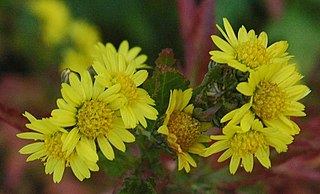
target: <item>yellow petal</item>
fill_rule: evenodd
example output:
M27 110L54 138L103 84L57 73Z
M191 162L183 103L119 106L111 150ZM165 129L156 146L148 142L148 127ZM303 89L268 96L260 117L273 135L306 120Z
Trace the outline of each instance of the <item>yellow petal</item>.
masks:
M250 152L249 154L246 154L242 159L242 163L246 172L252 172L253 166L254 161L253 156Z
M225 41L218 36L214 35L211 36L211 37L214 43L218 48L227 53L230 55L234 55L235 50L234 49L234 48L230 46L230 44Z
M240 163L240 157L235 155L232 155L229 167L229 170L231 174L235 174L235 173L237 170Z
M76 127L71 130L63 141L62 151L67 151L66 154L66 155L70 155L74 150L79 141L80 138L79 129Z
M65 167L65 162L63 160L59 160L55 167L53 175L53 180L55 183L59 183L61 180L64 173Z
M218 141L216 142L209 147L207 149L206 147L205 156L213 155L211 154L217 153L230 147L230 142L228 141Z
M226 32L230 40L230 44L234 47L236 47L238 45L238 41L233 29L229 22L226 18L223 18L223 21Z
M93 150L92 149L85 141L81 141L81 139L76 147L76 151L80 157L81 157L85 160L92 161L92 162L96 162L98 161L98 157L97 153Z
M40 151L40 150L44 148L44 142L34 142L36 143L32 143L25 146L19 150L19 153L24 154L29 154Z
M100 148L105 157L109 160L113 160L115 157L113 149L108 141L105 137L98 137L97 140Z
M266 168L270 168L271 167L271 163L269 158L269 154L263 149L262 148L258 148L255 154L260 163ZM268 147L267 149L269 149Z
M25 133L21 133L17 134L17 137L24 139L29 139L38 140L42 140L44 139L44 135L40 133L32 132L23 132Z
M169 133L167 126L163 125L156 131L159 133L163 134L168 135Z
M239 92L247 96L252 96L254 91L247 82L242 82L238 84L236 88Z
M129 44L127 40L123 40L120 44L118 51L120 53L124 55L126 55L129 49Z
M265 32L261 32L258 38L258 40L262 43L263 47L267 48L268 41L268 37L266 33Z
M220 162L222 162L229 158L233 155L233 152L230 148L228 149L219 157L217 161Z
M125 144L123 142L119 136L112 130L107 134L107 137L111 144L117 148L119 150L123 152L126 150Z
M132 79L137 87L141 85L147 78L148 76L148 72L145 70L140 70L136 72L132 77Z
M135 140L135 136L131 134L128 130L121 128L117 128L119 129L111 130L115 133L122 139L122 141L130 143L130 142L134 142Z
M211 56L211 59L216 62L218 63L222 63L225 64L229 62L230 60L234 59L234 56L231 55L227 53L221 51L215 50L209 52Z

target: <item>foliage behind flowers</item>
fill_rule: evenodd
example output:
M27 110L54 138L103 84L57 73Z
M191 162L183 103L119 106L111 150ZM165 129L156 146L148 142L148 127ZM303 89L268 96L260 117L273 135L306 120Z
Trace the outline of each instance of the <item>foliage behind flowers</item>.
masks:
M230 158L229 170L231 174L235 174L239 166L244 168L246 172L254 172L254 161L259 161L264 168L272 168L271 159L278 156L272 152L286 152L295 135L299 134L301 128L290 118L305 116L304 105L298 102L310 92L309 88L300 82L303 76L299 73L294 63L290 62L291 55L286 52L288 44L282 40L267 47L267 34L263 32L258 37L252 29L248 33L244 27L240 27L237 38L227 19L224 19L225 31L218 27L226 41L216 35L212 36L213 41L222 51L211 51L213 61L208 66L208 71L201 84L194 88L190 88L188 80L178 71L175 57L171 49L164 49L155 62L155 66L145 64L146 56L140 53L140 47L130 48L127 40L121 43L118 50L110 43L105 44L97 43L89 69L77 72L70 70L64 71L61 87L61 98L57 99L57 109L52 110L50 117L39 120L28 113L24 113L31 123L25 126L35 132L26 132L18 134L20 138L37 140L36 142L25 146L19 152L23 154L32 154L27 161L38 159L45 163L45 174L53 174L53 182L60 182L66 167L71 167L74 174L80 181L91 176L90 171L102 170L109 174L124 177L122 193L143 192L153 193L157 191L156 184L166 177L166 163L174 161L173 170L184 170L183 176L188 177L188 173L193 174L205 167L205 158L221 151L225 151L218 159L219 163ZM169 153L169 158L161 159Z

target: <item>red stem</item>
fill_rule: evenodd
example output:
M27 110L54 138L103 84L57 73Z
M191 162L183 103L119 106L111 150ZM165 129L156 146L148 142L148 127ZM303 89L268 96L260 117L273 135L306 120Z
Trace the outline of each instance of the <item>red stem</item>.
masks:
M21 113L15 109L9 108L4 105L0 103L0 121L6 123L12 127L18 130L19 131L26 131L25 124L27 123L27 119L22 116L22 113Z
M192 86L200 83L204 76L207 71L207 66L210 60L209 50L212 50L213 44L210 37L214 32L215 27L214 22L215 24L214 14L215 0L206 0L202 1L200 5L196 5L195 1L189 0L178 0L178 11L179 15L180 23L181 34L184 46L185 72L186 77L190 80Z

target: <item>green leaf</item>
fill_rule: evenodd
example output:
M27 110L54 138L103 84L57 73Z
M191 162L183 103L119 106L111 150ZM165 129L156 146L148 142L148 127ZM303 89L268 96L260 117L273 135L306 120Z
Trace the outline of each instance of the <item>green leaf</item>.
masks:
M189 81L185 79L185 77L174 67L175 61L174 55L172 49L168 48L167 49L163 49L156 61L155 60L156 65L155 69L153 73L153 76L144 83L144 89L146 89L150 95L156 102L156 108L160 114L160 117L164 113L167 108L169 101L170 94L170 90L176 89L180 89L184 90L188 88L189 84Z
M234 69L226 65L214 63L209 63L209 70L204 79L202 83L194 90L195 100L195 107L201 107L204 111L196 109L196 117L203 121L212 121L215 126L220 127L224 127L220 122L221 118L227 113L236 108L238 108L244 103L248 102L248 98L240 93L236 90L236 86L242 81L246 81L248 77L248 73L244 73Z
M132 169L137 165L138 161L138 159L131 154L130 149L127 149L126 152L121 152L116 149L114 149L115 155L116 155L114 160L111 161L105 158L105 157L101 152L101 151L97 154L99 154L99 158L98 165L105 171L108 176L119 177L123 175L128 171Z
M139 177L132 175L134 176L128 177L124 180L125 188L120 191L120 194L124 194L141 193L156 194L155 185L156 185L154 179L151 177L146 178L148 179L143 180L143 178Z
M156 109L159 111L160 115L164 113L167 108L169 101L170 94L170 90L176 89L180 89L184 90L188 88L189 82L185 80L184 76L174 69L171 69L171 71L164 72L157 67L157 69L153 77L145 82L144 87L155 101L156 103ZM160 66L163 67L163 65Z
M175 66L176 60L174 56L173 50L170 48L165 48L167 49L163 49L156 60L155 63L157 66L161 65L165 65L171 67Z

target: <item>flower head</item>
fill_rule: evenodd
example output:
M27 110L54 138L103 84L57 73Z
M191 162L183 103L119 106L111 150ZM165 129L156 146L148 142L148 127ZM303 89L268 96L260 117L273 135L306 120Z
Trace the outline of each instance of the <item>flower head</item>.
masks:
M196 163L192 157L188 154L191 153L204 156L205 146L201 143L210 141L209 137L203 134L200 127L200 122L196 119L192 117L193 110L194 108L192 104L188 104L191 98L192 94L192 89L188 89L184 91L179 90L175 90L171 91L170 96L169 104L165 114L166 115L164 121L162 125L158 130L158 132L167 136L167 141L170 148L174 150L177 155L178 159L178 170L184 168L186 172L190 172L190 165L196 168Z
M218 158L218 162L222 162L231 157L229 168L231 174L234 174L237 170L239 165L244 167L247 172L251 172L253 168L254 162L254 157L256 157L261 164L266 168L271 168L271 163L269 158L270 152L270 147L274 147L278 153L281 152L285 152L287 149L287 145L291 143L293 139L290 135L283 133L273 128L267 127L263 127L263 125L257 118L252 123L249 130L244 132L239 124L231 125L226 126L223 130L223 135L214 135L210 138L217 141L206 149L206 156L225 150L223 154Z
M68 153L62 149L65 140L68 134L68 132L64 129L55 125L50 118L44 118L40 120L34 118L31 114L26 112L24 115L28 118L31 123L27 124L27 127L36 132L26 132L17 134L18 137L24 139L32 139L37 141L25 146L19 151L22 154L31 154L27 159L27 161L32 161L38 159L45 163L45 174L53 174L53 180L55 183L60 182L63 176L66 167L71 167L72 170L75 176L81 181L85 178L90 178L90 171L96 171L99 169L96 163L98 159L98 157L95 152L95 150L92 150L87 144L81 143L76 145L76 150ZM78 150L86 151L86 155L79 155Z
M224 36L225 40L216 35L212 35L212 39L214 44L222 51L214 50L209 53L212 55L211 59L216 62L228 64L230 66L243 72L249 71L256 70L260 67L272 63L280 63L288 61L290 58L286 52L288 45L286 41L280 41L268 46L268 38L267 34L263 31L258 37L253 29L248 32L244 26L241 27L238 32L238 38L235 34L230 24L226 18L223 19L225 30L226 32L223 31L220 26L217 25L217 27L222 34Z
M147 59L147 56L144 54L139 54L141 50L141 48L139 47L134 47L130 49L129 46L129 44L127 40L125 40L120 43L118 50L118 52L112 43L108 43L107 42L106 47L110 48L113 52L116 52L122 55L125 59L127 63L131 63L129 62L134 61L137 69L143 68L147 68L150 67L146 64L145 63Z
M125 128L134 128L140 123L143 127L147 126L146 118L154 121L157 117L158 111L152 106L156 104L154 101L144 89L138 87L146 80L148 76L148 72L145 70L140 70L136 71L137 66L135 60L128 61L123 55L116 52L111 48L110 43L105 46L100 43L96 46L96 51L94 56L94 60L93 67L97 74L96 79L99 83L108 88L112 87L115 85L119 85L120 89L119 93L120 97L119 102L121 101L120 108L120 113L124 122Z
M81 74L79 79L75 73L70 73L69 80L70 84L64 83L63 82L61 92L63 97L57 100L58 109L52 110L52 118L53 122L62 127L69 128L71 129L64 142L62 149L68 153L72 152L77 144L80 142L88 143L92 149L96 150L95 143L96 140L100 148L100 149L107 159L112 160L114 159L114 152L111 144L119 150L124 152L126 148L124 142L134 142L135 138L125 127L119 113L118 93L121 87L120 84L116 84L107 89L91 79L90 74L86 71ZM79 150L78 154L86 154L85 150Z
M262 120L265 125L278 129L283 132L293 135L299 133L300 129L290 118L291 116L298 117L305 116L304 110L305 106L298 101L307 95L311 91L307 86L297 83L303 77L298 72L295 64L286 65L272 64L273 65L261 67L259 70L251 73L248 79L248 82L243 82L238 84L237 89L239 92L251 98L250 102L244 105L240 108L230 112L222 118L222 123L228 120L232 120L231 123L235 123L242 119L243 126L247 123L252 123L254 117L249 115L248 109L250 110L258 117ZM248 126L244 129L248 130Z

